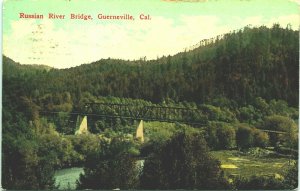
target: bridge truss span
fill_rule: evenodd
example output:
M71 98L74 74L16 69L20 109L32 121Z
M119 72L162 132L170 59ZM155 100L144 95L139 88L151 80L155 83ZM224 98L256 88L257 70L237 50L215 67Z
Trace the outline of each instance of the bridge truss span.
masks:
M86 109L85 114L88 115L98 116L112 118L120 118L129 119L150 121L173 122L177 122L179 123L204 125L205 123L204 116L202 111L196 108L178 107L156 106L150 105L126 104L104 103L86 103Z

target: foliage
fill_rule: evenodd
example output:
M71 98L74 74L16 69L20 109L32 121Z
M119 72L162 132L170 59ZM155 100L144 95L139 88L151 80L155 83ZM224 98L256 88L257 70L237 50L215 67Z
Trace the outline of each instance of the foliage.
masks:
M240 177L235 179L234 181L234 185L235 189L242 190L280 190L284 189L284 184L283 186L282 180L275 178L277 177L270 176L272 177L260 176L254 176L250 178L246 178Z
M117 188L124 189L135 188L137 183L137 175L136 162L131 153L129 153L130 148L133 146L131 141L125 140L121 137L119 138L115 137L109 142L104 141L101 145L101 149L89 154L85 163L84 168L84 174L81 174L78 183L78 189L112 189Z
M229 149L235 147L236 143L236 134L235 129L229 126L224 126L223 128L219 128L217 134L219 138L219 142L220 148L225 149Z
M127 97L135 99L143 99L158 103L170 98L175 101L191 101L199 103L204 103L220 95L240 103L250 103L255 97L261 97L267 100L278 99L284 100L293 105L298 106L298 83L298 47L299 32L288 28L284 29L275 24L271 29L264 26L251 28L247 27L229 34L225 34L222 38L192 50L179 53L173 56L164 56L155 60L140 60L128 61L117 59L104 59L88 64L64 70L52 69L46 69L42 67L33 68L29 66L23 66L6 57L3 58L4 84L11 84L6 86L15 89L13 81L23 80L24 88L20 87L20 92L26 92L27 97L42 99L37 97L47 96L45 106L53 110L63 107L66 111L72 108L71 104L78 105L82 99L84 91L94 96L104 96ZM72 102L67 101L69 94L72 98ZM64 98L67 105L60 104Z
M177 134L170 140L165 143L159 151L155 152L152 156L146 159L141 177L141 189L183 189L181 188L189 189L209 189L226 188L226 183L223 178L223 174L220 168L219 163L217 160L212 159L208 152L208 151L204 138L198 134L192 133L190 134L183 132Z
M264 129L268 129L269 130L285 132L287 134L270 134L270 143L274 146L278 145L279 144L284 144L289 147L292 147L296 148L298 144L297 126L293 120L288 117L277 115L273 115L266 117L261 127Z
M205 130L205 138L207 142L209 147L213 149L230 149L235 147L236 145L236 132L233 126L229 125L231 124L216 122L210 122L208 126Z
M248 124L253 124L257 121L258 121L260 116L258 116L259 112L258 113L252 105L247 105L249 106L240 108L239 113L239 120L245 122L250 123Z
M42 66L22 65L3 55L3 91L2 100L3 106L2 117L2 167L3 187L9 189L50 189L54 187L53 173L56 169L69 166L83 164L91 154L99 152L101 141L124 135L124 139L132 140L127 135L134 131L135 122L129 119L122 118L112 121L105 118L96 117L101 111L111 115L118 112L107 107L102 110L96 106L85 107L87 102L95 102L125 104L134 105L134 112L140 112L143 106L157 106L180 107L194 109L192 113L182 117L186 119L197 119L206 127L204 132L209 146L214 149L233 148L236 144L241 148L256 146L265 147L270 140L272 146L279 144L296 150L298 143L297 137L298 103L299 94L298 90L299 72L298 67L299 31L293 31L289 27L285 29L275 24L271 29L264 26L253 28L248 27L219 37L212 42L204 41L204 45L192 50L179 53L173 56L164 56L155 60L140 60L128 61L116 59L104 59L88 64L62 70ZM146 133L150 140L144 146L148 144L152 147L149 153L159 151L165 140L171 144L170 138L183 126L171 124L158 124L152 124L151 131ZM90 117L88 122L90 132L103 134L103 137L90 135L73 137L76 118L75 113L93 113L95 117ZM266 129L286 132L285 135L266 134L256 130L249 125ZM132 154L138 154L139 150L134 146L127 150ZM153 165L158 164L158 160L152 160ZM125 166L132 164L123 160ZM238 125L246 122L248 125Z
M148 156L152 153L157 151L168 141L176 134L182 131L184 131L187 133L200 133L204 132L200 129L194 128L190 126L176 123L156 122L144 122L144 131L145 143L141 145L141 156L147 157Z
M247 125L245 124L239 124L238 127L236 134L236 139L237 145L238 147L243 149L251 147L254 145L253 129Z
M90 134L82 134L80 135L70 135L63 137L67 140L70 141L73 147L75 153L73 157L71 162L72 166L81 166L84 162L86 160L86 156L93 152L97 151L100 147L100 142L101 138L96 135Z
M235 115L229 110L228 109L223 107L222 110L220 107L216 107L212 105L208 105L204 104L199 108L206 114L209 121L214 121L231 122L235 122L236 120Z
M294 165L290 167L285 175L285 177L283 182L284 184L286 189L288 189L292 190L297 188L298 186L298 174L299 176L298 171L299 167L298 166L298 160Z
M21 134L16 138L7 132L5 134L3 138L3 151L6 155L3 155L3 161L4 169L2 173L4 173L3 180L3 187L11 189L49 189L54 188L54 173L55 169L70 161L73 153L73 149L71 144L65 140L61 139L57 132L56 133L52 126L45 121L41 120L37 120L32 124L28 124L26 134Z
M254 137L254 146L259 147L266 148L264 147L268 146L269 142L269 135L265 132L259 131L261 130L254 129L253 135Z

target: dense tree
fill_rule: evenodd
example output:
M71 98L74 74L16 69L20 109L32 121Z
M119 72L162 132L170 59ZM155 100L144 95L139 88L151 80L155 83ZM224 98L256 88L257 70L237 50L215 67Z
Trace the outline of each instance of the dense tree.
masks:
M238 127L236 134L236 139L237 145L238 147L243 149L251 147L255 144L254 143L253 129L249 126L245 124L239 124Z
M226 123L214 122L210 122L208 126L206 127L205 132L205 138L207 142L209 147L212 149L217 149L215 150L224 149L228 149L235 148L236 146L236 131L234 127Z
M117 188L124 189L128 189L137 187L138 181L138 174L136 166L136 160L133 156L134 152L130 152L134 146L131 141L125 140L121 137L117 138L117 137L109 141L103 141L100 148L93 152L88 155L84 167L84 174L81 174L78 183L78 189L113 189Z
M64 70L52 69L42 66L22 66L5 57L3 66L4 76L4 82L10 81L10 83L21 77L23 81L21 84L31 84L17 90L26 93L27 97L32 99L51 94L48 101L47 106L53 110L59 109L70 110L73 104L77 105L82 96L82 92L87 92L95 96L108 96L138 98L158 103L168 98L178 101L191 101L202 103L221 96L234 100L238 103L251 103L255 97L261 97L267 100L276 99L284 100L297 107L298 99L298 56L295 52L299 49L298 43L299 33L288 28L284 29L277 25L271 28L264 27L252 28L246 27L236 32L225 34L223 38L217 40L207 41L206 46L201 46L192 50L179 53L173 56L164 57L148 61L144 60L128 61L116 59L104 59L88 64ZM6 85L11 87L16 85Z
M59 166L63 166L64 163L68 163L73 153L73 149L69 142L62 139L60 137L50 124L44 121L37 120L35 123L27 124L18 120L17 125L27 125L25 126L27 133L23 132L15 137L18 132L14 130L14 135L7 132L3 135L3 172L3 187L9 189L49 189L54 188L54 172Z
M203 137L198 134L189 134L182 132L177 134L163 146L160 150L155 153L145 161L144 168L141 177L141 188L146 189L209 189L226 188L226 182L223 176L223 172L220 168L220 163L209 155L207 146Z
M224 127L218 129L217 134L219 142L219 148L224 149L230 149L235 147L236 145L236 133L234 128L226 125L222 126Z

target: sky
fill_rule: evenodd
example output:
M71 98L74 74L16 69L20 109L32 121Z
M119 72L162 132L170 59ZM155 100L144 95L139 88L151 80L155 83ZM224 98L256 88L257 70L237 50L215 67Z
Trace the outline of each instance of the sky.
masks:
M204 39L212 37L245 27L246 25L259 26L264 25L270 27L275 23L279 23L283 27L291 23L293 30L298 30L300 18L299 11L299 3L295 0L198 0L198 2L185 0L109 0L4 0L3 5L3 54L22 64L40 64L58 68L67 68L107 58L113 58L130 60L139 59L145 56L148 60L169 55L173 55L180 52ZM128 14L133 16L135 20L101 20L97 18L98 14L109 15L119 15ZM19 18L20 13L31 14L43 14L45 19L29 19ZM70 20L70 14L80 14L91 15L92 20ZM61 14L65 15L65 19L55 20L47 18L49 13ZM139 20L140 14L150 15L151 20Z

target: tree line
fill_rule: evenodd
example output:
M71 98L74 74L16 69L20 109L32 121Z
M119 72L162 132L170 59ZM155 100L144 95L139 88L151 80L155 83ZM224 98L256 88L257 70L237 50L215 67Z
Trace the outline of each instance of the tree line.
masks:
M105 96L124 97L136 99L142 99L157 103L169 98L176 101L192 101L198 103L203 103L218 96L222 96L236 101L243 104L248 103L255 97L261 97L267 100L276 99L283 99L293 106L298 106L298 94L296 90L298 86L298 42L299 34L288 26L282 29L277 23L271 29L264 26L253 28L246 27L236 32L225 34L222 39L218 39L207 45L192 50L179 53L173 56L164 56L155 60L148 60L144 59L132 61L113 59L104 59L88 64L61 70L42 67L24 66L17 64L5 57L3 66L4 84L8 79L15 80L20 77L23 82L30 85L24 86L20 83L19 91L31 97L40 97L49 93L60 93L65 91L70 92L73 102L77 104L83 92L89 92L94 96Z

